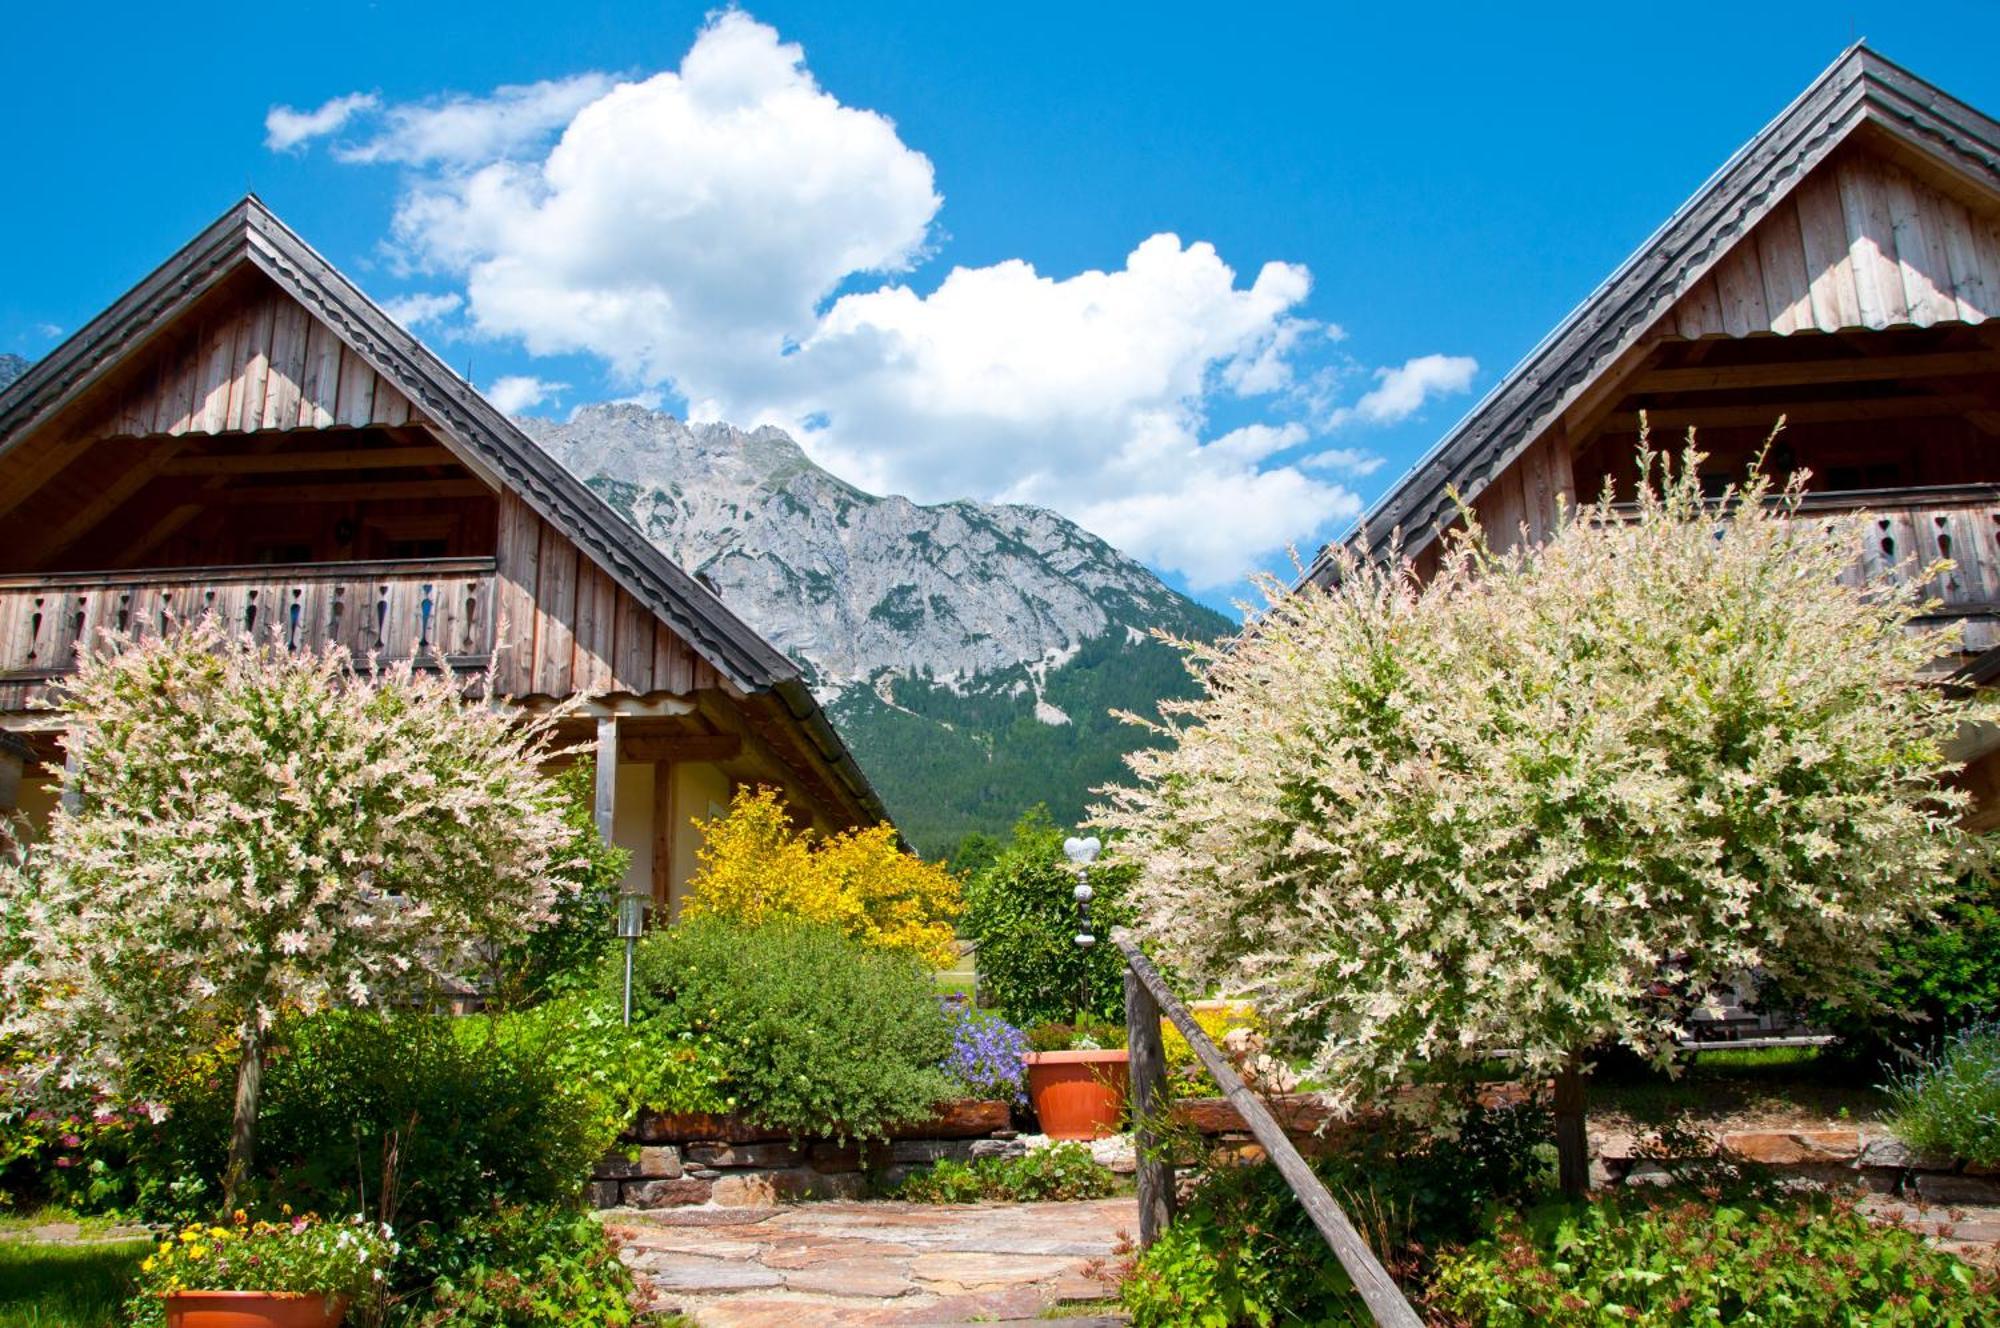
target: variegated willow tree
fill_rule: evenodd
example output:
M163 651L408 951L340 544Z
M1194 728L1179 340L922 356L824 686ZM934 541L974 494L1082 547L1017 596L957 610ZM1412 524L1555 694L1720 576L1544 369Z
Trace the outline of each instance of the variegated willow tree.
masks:
M356 667L343 651L295 654L270 641L231 638L209 619L162 637L110 640L66 681L64 805L22 856L0 870L0 912L6 944L1 1032L29 1052L31 1072L48 1086L129 1092L139 1071L223 1037L235 1042L236 1088L224 1207L231 1206L253 1162L261 1069L279 1015L424 999L442 981L476 972L477 954L552 919L557 903L585 879L575 826L564 823L562 793L539 769L551 746L548 719L524 721L467 701L450 675Z
M1205 687L1196 699L1167 705L1166 745L1131 757L1137 784L1110 792L1099 816L1140 871L1141 935L1157 955L1196 980L1251 994L1350 1110L1508 1053L1533 1077L1554 1076L1561 1180L1574 1193L1587 1182L1582 1079L1590 1051L1617 1043L1672 1069L1692 1009L1732 977L1755 970L1835 1001L1867 1001L1867 975L1884 938L1925 915L1986 848L1959 827L1967 795L1951 786L1950 739L1986 708L1937 684L1953 631L1917 624L1924 569L1858 584L1849 573L1863 540L1859 520L1798 516L1803 476L1776 490L1754 468L1741 486L1704 498L1693 443L1677 461L1642 449L1637 502L1616 508L1611 493L1565 518L1543 546L1495 553L1476 526L1449 542L1433 578L1346 558L1328 592L1265 586L1270 606L1235 643L1187 647Z

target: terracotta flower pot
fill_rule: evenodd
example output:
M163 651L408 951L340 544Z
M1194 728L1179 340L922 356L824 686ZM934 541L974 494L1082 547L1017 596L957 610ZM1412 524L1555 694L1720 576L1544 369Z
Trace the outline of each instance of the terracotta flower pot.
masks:
M345 1313L346 1299L318 1293L309 1294L255 1291L182 1291L166 1295L167 1328L338 1328Z
M1128 1053L1124 1050L1089 1049L1025 1053L1029 1096L1044 1133L1055 1140L1086 1140L1118 1133L1128 1089Z

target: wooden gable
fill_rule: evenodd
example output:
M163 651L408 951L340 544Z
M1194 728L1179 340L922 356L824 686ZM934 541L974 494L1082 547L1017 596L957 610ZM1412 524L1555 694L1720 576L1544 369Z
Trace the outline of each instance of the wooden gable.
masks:
M1661 321L1660 333L1690 339L1933 326L1945 322L1980 323L2000 313L2000 204L1963 201L1934 187L1902 165L1861 143L1850 143L1797 184L1749 234L1740 237Z
M330 327L294 299L264 282L242 297L226 301L165 340L165 344L127 375L86 437L208 434L403 425L424 420L394 383L383 378Z

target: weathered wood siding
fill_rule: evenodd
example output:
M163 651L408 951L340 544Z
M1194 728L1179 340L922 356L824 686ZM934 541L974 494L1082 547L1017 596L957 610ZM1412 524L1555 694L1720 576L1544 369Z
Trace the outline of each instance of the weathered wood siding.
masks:
M1541 542L1556 528L1560 502L1575 508L1574 478L1566 438L1560 426L1549 430L1479 493L1471 506L1494 549L1510 549L1524 531L1531 542Z
M274 289L266 288L205 313L191 330L164 347L112 396L85 437L209 434L319 428L405 425L417 417L412 405L399 389L380 377L306 308Z
M1934 325L1949 322L1975 324L2000 314L2000 220L1937 191L1891 161L1849 147L1807 177L1675 304L1660 326L1687 339Z
M383 661L415 660L464 668L483 668L495 647L495 573L492 559L464 558L398 562L151 570L0 577L0 711L19 711L44 694L48 683L73 668L79 643L93 643L105 629L143 636L176 624L214 615L232 629L264 634L274 631L292 648L347 647L357 659L372 655Z
M503 621L504 648L496 664L496 687L512 696L625 693L642 696L660 691L682 695L719 686L719 676L684 640L511 492L500 496L497 612Z

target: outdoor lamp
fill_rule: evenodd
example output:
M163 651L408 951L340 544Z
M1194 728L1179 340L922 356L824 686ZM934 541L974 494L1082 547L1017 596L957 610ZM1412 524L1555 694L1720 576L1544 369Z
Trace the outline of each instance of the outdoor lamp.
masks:
M648 895L621 892L617 898L616 935L624 941L623 1024L629 1026L631 1019L634 956L637 940L643 935L646 917L652 902Z
M1096 836L1085 838L1069 837L1064 844L1065 855L1075 867L1079 881L1072 891L1076 903L1078 929L1072 940L1080 951L1087 951L1095 945L1096 939L1090 928L1089 906L1095 894L1088 882L1088 869L1100 851L1101 843ZM1082 1012L1088 1004L1088 973L1080 978L1078 1011Z

